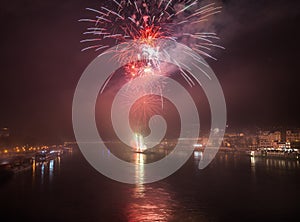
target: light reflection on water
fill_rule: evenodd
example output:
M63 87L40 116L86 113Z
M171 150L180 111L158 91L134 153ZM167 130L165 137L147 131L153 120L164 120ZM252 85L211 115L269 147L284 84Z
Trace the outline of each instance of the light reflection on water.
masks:
M195 210L191 207L185 210L180 202L173 197L177 194L169 188L170 184L164 183L164 185L156 189L154 185L147 185L139 184L134 187L132 194L132 198L126 209L128 221L171 221L174 217L176 222L177 220L177 216L173 217L180 211L183 215L187 215L195 221L209 221L212 216L202 215L202 210L196 207ZM244 161L248 159L249 163L248 168L251 168L251 183L255 188L257 185L257 174L256 169L265 171L272 170L272 173L275 173L279 170L287 170L287 174L289 170L299 169L299 161L295 160L277 159L269 159L253 157L248 157L242 153L221 153L216 156L216 161L212 165L215 167L227 169L239 169ZM136 177L138 183L142 183L144 178L144 163L147 163L147 155L137 153L134 156L136 167ZM199 162L203 157L203 151L194 151L193 158L195 166L198 166ZM184 219L180 217L179 221Z
M54 168L54 160L52 160L54 159L50 160L49 167L49 176L51 182L53 178Z
M255 171L255 168L259 167L260 168L265 168L269 170L278 169L285 170L289 170L298 169L300 166L299 160L295 159L278 159L274 158L258 157L250 157L251 163L251 169Z
M19 204L20 215L26 214L32 222L38 221L46 215L50 215L53 221L60 221L62 215L69 221L145 221L220 221L244 221L239 216L252 217L254 221L263 221L263 219L277 218L277 214L284 215L296 215L295 210L300 194L298 190L300 170L299 161L291 160L256 158L252 158L243 153L220 152L212 163L204 170L198 170L198 165L203 156L202 151L195 151L192 157L181 170L163 181L151 184L142 185L145 178L144 165L157 157L152 154L131 153L129 159L136 167L135 175L138 185L126 185L107 179L94 170L84 159L78 150L77 155L73 155L69 158L65 156L44 163L33 162L32 171L16 175L0 192L1 198L6 201L5 212L11 212L15 205ZM290 208L282 208L274 199L289 203ZM37 201L50 203L47 208L37 205ZM25 197L20 201L20 195ZM229 220L234 216L236 220ZM31 209L30 205L36 207ZM86 219L87 215L92 216Z
M44 184L46 179L48 179L50 183L52 182L54 177L56 173L59 173L60 169L61 157L57 157L57 158L42 162L37 162L34 160L33 159L32 166L32 184L35 185L39 180L40 182L40 184Z
M161 221L168 221L173 212L172 208L176 203L171 197L170 193L168 191L167 187L161 187L155 188L150 185L146 185L142 184L144 181L144 165L147 160L147 155L139 153L135 153L134 157L136 169L136 177L137 183L134 187L132 193L132 200L128 205L126 211L127 217L127 221L142 221L146 222Z
M135 169L136 167L135 171L136 181L137 184L141 184L141 187L145 187L142 185L144 182L144 165L146 161L147 156L141 153L136 153L134 154L135 164Z
M127 221L143 221L147 222L158 221L168 221L174 212L174 208L176 204L176 200L172 200L170 193L164 188L160 187L154 188L148 185L136 185L133 191L131 200L128 204L126 210L127 217Z

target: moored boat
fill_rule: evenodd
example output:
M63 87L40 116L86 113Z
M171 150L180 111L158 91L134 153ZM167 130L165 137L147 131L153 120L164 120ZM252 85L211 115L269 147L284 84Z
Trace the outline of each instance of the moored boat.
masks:
M53 150L51 151L44 151L46 150L39 152L34 156L35 161L38 162L43 162L49 160L54 159L60 155L60 152L58 151Z
M263 149L258 149L254 151L247 151L247 154L252 157L257 157L272 158L289 159L300 159L300 153L294 150L281 150L270 148L261 148Z

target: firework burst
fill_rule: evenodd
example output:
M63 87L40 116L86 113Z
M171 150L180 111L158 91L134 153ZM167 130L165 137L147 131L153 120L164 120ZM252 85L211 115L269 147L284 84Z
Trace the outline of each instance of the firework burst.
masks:
M124 47L119 47L116 59L127 65L124 65L125 75L129 80L143 76L147 76L147 80L144 85L134 90L140 91L145 87L149 87L161 91L160 102L161 105L157 105L157 100L153 106L153 97L145 97L142 102L139 102L139 110L143 110L140 118L142 122L146 122L146 117L154 114L156 109L163 108L164 103L162 94L165 83L159 79L161 75L168 75L170 72L168 64L161 63L165 58L170 56L162 39L171 42L177 42L185 44L199 54L210 58L215 59L210 53L212 48L224 48L214 43L219 39L216 33L204 31L203 24L208 21L209 17L220 12L221 8L214 3L204 5L198 0L113 0L102 6L100 5L98 9L86 8L95 17L84 19L80 19L79 22L86 22L90 25L84 33L87 37L81 41L85 46L82 51L90 50L101 51L115 45L122 43ZM178 63L175 58L173 60L180 70L181 75L190 86L196 85L195 79L186 64ZM194 57L195 63L200 63L204 64L201 57L187 50L181 53ZM101 93L103 92L112 75L102 88ZM133 89L128 94L134 95ZM205 73L201 67L196 67ZM185 67L185 69L179 67Z
M134 64L130 64L128 72L133 78L149 72L150 68L154 68L155 72L161 73L159 59L157 55L159 48L155 40L160 39L168 39L184 43L200 54L211 58L216 59L209 53L212 47L223 48L213 42L219 39L215 33L211 32L201 32L201 24L207 21L209 17L220 12L221 8L214 3L212 3L201 7L201 1L197 0L113 0L98 9L86 8L89 11L94 14L94 18L80 19L79 21L91 24L84 33L84 35L90 36L80 42L90 44L81 50L84 51L92 49L98 51L109 48L108 44L102 44L108 41L110 45L122 43L132 40L140 49L140 55L130 55L132 46L128 46L127 50L120 52L120 59L136 57L140 60L144 60L146 68L136 68L132 69L132 67L141 67Z

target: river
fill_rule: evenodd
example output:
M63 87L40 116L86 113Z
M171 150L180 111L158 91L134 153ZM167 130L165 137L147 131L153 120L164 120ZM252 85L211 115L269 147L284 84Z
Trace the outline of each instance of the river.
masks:
M300 163L296 160L287 160L256 158L250 157L243 153L230 153L220 152L212 163L205 170L198 170L197 166L202 153L196 152L182 168L173 175L162 181L145 185L128 185L113 181L101 175L88 164L78 149L74 149L72 152L45 163L34 163L32 169L15 175L8 181L0 185L0 215L1 221L29 221L33 222L54 221L94 222L107 221L197 221L299 221L300 175ZM134 154L133 161L144 161L146 154Z

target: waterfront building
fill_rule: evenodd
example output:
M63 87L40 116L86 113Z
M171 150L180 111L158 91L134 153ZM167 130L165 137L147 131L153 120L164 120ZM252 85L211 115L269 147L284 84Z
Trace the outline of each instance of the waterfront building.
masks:
M300 130L287 130L286 133L286 141L291 143L294 142L300 142Z
M260 131L258 137L259 143L259 147L262 148L270 148L276 146L278 142L281 142L281 132L279 131L269 132L271 131Z

